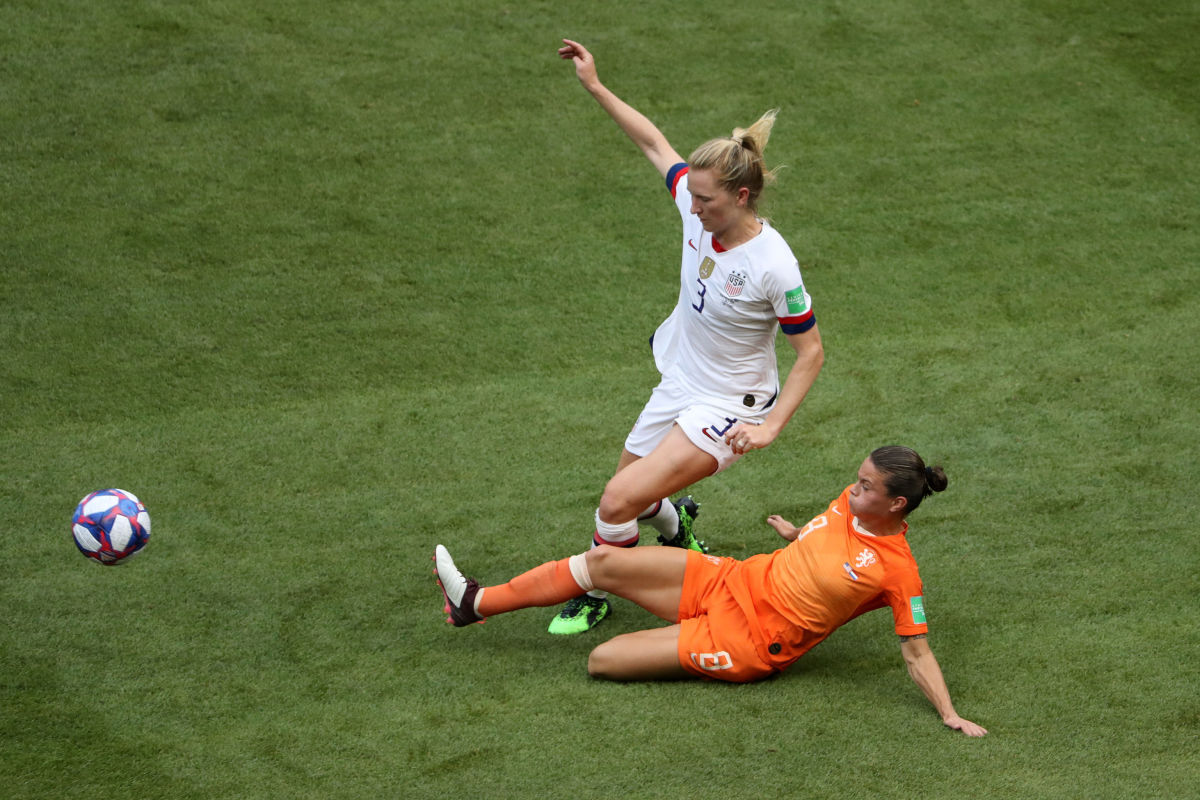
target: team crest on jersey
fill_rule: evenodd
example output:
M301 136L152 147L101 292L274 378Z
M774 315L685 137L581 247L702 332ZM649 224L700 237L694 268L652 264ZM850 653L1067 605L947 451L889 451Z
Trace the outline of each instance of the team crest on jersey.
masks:
M739 272L732 272L728 275L725 287L726 296L735 297L741 294L746 282L746 275Z
M701 279L706 279L710 277L715 267L715 261L710 257L706 256L699 265L699 275Z
M860 569L862 569L876 563L876 555L871 549L864 549L856 558L855 566Z

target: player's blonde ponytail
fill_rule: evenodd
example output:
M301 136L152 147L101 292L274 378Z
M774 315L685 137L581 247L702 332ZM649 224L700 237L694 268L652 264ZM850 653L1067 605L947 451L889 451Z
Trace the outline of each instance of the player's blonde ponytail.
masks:
M736 193L741 187L750 190L747 206L751 211L756 211L758 200L765 186L774 181L775 173L767 169L763 155L779 109L772 109L763 114L750 128L735 128L731 136L713 139L699 146L688 158L690 168L713 170L720 185L727 190Z

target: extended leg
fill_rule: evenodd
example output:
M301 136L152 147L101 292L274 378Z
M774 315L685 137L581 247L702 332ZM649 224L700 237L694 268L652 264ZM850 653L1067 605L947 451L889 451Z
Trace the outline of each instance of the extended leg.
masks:
M676 621L687 557L686 551L673 548L650 548L627 550L606 545L577 556L545 563L523 573L504 584L482 588L459 571L445 547L438 545L435 549L436 572L445 597L449 621L459 626L482 620L486 616L534 606L554 605L582 591L600 588L627 598L668 621Z

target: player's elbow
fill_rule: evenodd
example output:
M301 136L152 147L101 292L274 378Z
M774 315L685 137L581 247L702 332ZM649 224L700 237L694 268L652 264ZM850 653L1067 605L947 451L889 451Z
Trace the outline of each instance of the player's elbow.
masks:
M933 657L926 638L922 635L914 638L903 639L900 647L903 659L910 671L918 667L925 659Z
M815 371L819 371L823 366L825 362L825 352L822 341L818 338L808 347L806 352L807 358L811 366Z

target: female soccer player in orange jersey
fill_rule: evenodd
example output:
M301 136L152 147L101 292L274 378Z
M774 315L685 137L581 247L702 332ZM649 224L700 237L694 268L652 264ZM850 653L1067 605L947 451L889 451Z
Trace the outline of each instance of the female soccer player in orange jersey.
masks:
M775 514L766 520L789 544L774 552L739 560L668 547L626 549L603 545L567 559L545 563L501 585L483 587L462 575L443 545L436 546L434 559L450 622L459 627L519 608L551 606L595 588L626 598L673 624L617 636L592 650L587 667L592 676L613 680L647 680L697 677L739 682L758 680L783 670L849 620L874 609L890 606L907 670L948 726L971 736L983 736L987 730L957 715L936 658L928 646L921 580L906 538L908 514L928 495L945 489L948 481L941 467L928 467L915 451L897 445L875 449L860 465L856 482L845 489L822 513L800 528Z

